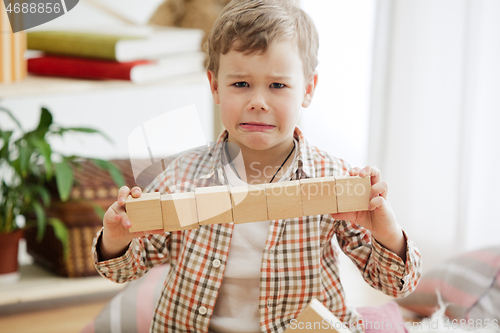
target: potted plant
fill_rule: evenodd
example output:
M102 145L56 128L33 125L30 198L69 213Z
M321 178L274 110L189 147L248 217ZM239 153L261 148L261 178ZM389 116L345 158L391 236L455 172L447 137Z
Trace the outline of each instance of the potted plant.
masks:
M17 252L19 240L22 236L24 228L37 226L37 239L41 240L48 224L52 226L57 237L67 250L67 230L63 222L56 218L51 218L46 215L46 209L50 204L53 192L49 190L55 182L56 192L62 202L67 200L73 185L73 169L80 156L67 156L61 153L54 151L50 143L50 138L56 136L64 136L68 133L73 132L92 134L99 134L108 140L110 139L101 132L92 128L76 127L65 128L53 123L53 118L51 114L46 108L42 108L37 128L31 131L25 131L16 117L8 110L0 107L0 113L6 114L13 122L17 128L8 130L0 126L0 276L5 276L7 281L10 277L15 280L18 276ZM124 181L121 173L115 165L107 161L98 159L91 159L95 164L109 172L117 186L123 185ZM24 225L19 224L19 216L24 217ZM1 267L4 263L8 267Z

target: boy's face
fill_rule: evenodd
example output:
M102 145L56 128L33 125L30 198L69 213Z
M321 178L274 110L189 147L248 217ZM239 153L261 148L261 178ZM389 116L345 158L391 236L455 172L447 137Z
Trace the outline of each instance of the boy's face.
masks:
M220 55L219 75L215 77L209 70L208 75L215 104L220 104L220 108L222 123L229 133L229 141L238 144L243 150L243 147L255 150L263 150L287 147L291 145L294 129L299 117L301 107L308 107L312 98L317 80L316 72L308 81L304 78L302 62L293 44L289 40L271 44L265 54L255 53L247 55L233 50L224 55Z

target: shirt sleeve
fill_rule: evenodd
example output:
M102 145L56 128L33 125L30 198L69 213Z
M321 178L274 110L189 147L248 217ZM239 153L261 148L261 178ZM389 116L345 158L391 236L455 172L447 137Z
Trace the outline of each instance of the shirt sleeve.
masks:
M411 293L416 287L421 275L421 256L418 250L414 244L408 237L405 231L402 231L406 241L406 263L397 255L384 247L372 237L370 231L353 222L347 221L336 221L338 224L336 234L339 245L342 250L355 264L362 274L365 281L374 288L379 290L392 297L404 297Z
M98 245L102 238L103 229L102 227L94 239L92 248L94 264L100 275L117 283L122 283L139 278L154 266L168 262L170 258L169 253L171 238L169 232L158 235L146 235L132 240L126 251L122 256L103 261L99 261ZM175 172L178 168L172 164L164 172L154 179L152 183L144 189L144 193L158 191L166 193L171 193L169 187L173 185L173 180L176 176Z
M98 244L101 240L103 229L101 229L94 239L92 248L94 264L100 275L108 279L118 283L122 283L139 278L143 275L150 269L155 266L169 261L169 250L170 234L166 233L161 235L149 235L133 239L125 253L122 256L103 261L99 261Z

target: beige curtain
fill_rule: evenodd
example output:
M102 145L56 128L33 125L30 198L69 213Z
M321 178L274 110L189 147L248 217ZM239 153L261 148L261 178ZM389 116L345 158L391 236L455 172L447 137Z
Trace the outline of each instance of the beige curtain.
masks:
M497 211L500 206L500 176L496 175L500 169L500 0L409 0L401 1L379 0L375 37L370 120L369 163L380 167L390 187L389 198L400 222L413 238L423 253L426 268L436 265L442 260L455 254L488 245L500 245L500 216Z

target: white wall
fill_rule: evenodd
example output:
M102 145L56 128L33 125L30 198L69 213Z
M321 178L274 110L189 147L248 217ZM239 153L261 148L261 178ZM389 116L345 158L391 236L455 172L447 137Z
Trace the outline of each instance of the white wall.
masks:
M6 98L0 101L0 105L11 110L27 129L34 129L38 121L41 106L45 106L53 113L54 121L66 127L92 127L100 130L110 137L114 143L110 144L100 136L83 134L70 135L62 141L58 140L53 140L55 148L67 154L75 154L92 157L107 158L128 158L128 137L131 132L142 123L154 117L188 105L195 104L208 142L213 140L213 106L208 82L202 77L199 82L187 85L163 85L131 88L123 90L113 89L92 92L18 98ZM0 113L0 119L3 129L8 119ZM175 144L175 142L165 142L165 144Z

